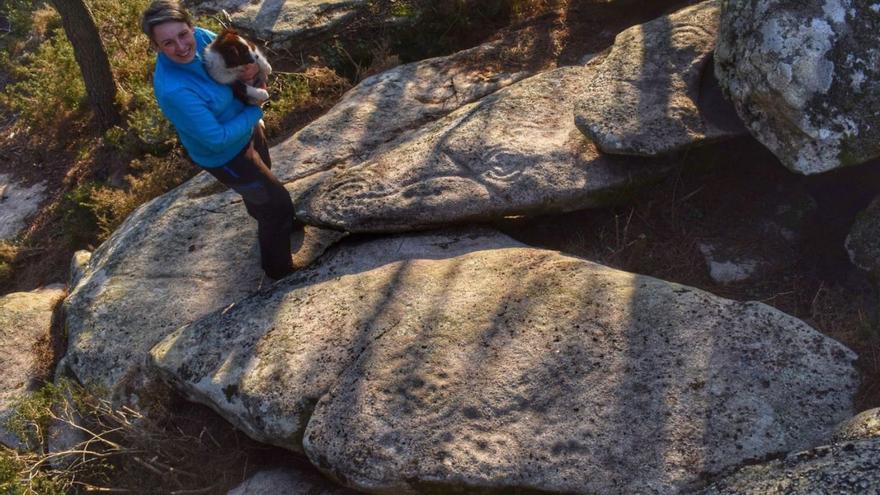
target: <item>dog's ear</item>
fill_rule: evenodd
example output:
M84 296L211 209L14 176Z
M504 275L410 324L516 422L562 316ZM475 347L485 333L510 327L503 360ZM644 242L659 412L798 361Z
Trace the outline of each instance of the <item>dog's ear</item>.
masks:
M219 41L219 43L232 43L237 41L239 37L237 31L231 28L225 28L218 34L217 38Z
M223 29L218 35L212 44L212 49L221 55L227 68L231 68L255 62L248 45L247 41L243 38L233 29Z

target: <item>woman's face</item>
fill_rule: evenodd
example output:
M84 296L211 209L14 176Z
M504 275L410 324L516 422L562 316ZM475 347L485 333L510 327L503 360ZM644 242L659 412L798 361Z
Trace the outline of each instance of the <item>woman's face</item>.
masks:
M194 59L196 52L196 41L195 41L192 27L186 23L175 21L168 21L153 27L153 39L159 51L163 53L174 62L183 64L188 63Z

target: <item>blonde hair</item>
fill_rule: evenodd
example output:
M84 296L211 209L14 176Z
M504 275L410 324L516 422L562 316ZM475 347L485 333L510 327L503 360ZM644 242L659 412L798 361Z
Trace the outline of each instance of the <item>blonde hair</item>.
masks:
M158 25L167 22L183 22L190 26L193 25L192 18L188 11L183 8L177 0L154 0L147 8L144 12L141 18L141 29L149 38L153 43L153 28Z

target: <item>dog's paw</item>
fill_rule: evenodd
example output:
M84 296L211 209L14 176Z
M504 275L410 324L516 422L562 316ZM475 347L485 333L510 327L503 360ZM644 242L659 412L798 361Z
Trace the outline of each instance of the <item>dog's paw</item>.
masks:
M258 105L262 104L269 99L269 94L267 90L250 86L248 86L246 95L248 100L251 104Z

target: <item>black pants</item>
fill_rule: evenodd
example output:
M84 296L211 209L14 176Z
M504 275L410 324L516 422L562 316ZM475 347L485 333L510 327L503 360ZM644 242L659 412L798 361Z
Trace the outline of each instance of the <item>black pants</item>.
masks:
M293 270L290 249L290 236L295 225L294 207L287 191L271 172L271 161L262 124L258 124L248 145L235 157L223 166L205 169L221 182L239 193L243 199L248 213L258 222L258 237L262 268L268 276L274 279L282 278Z

